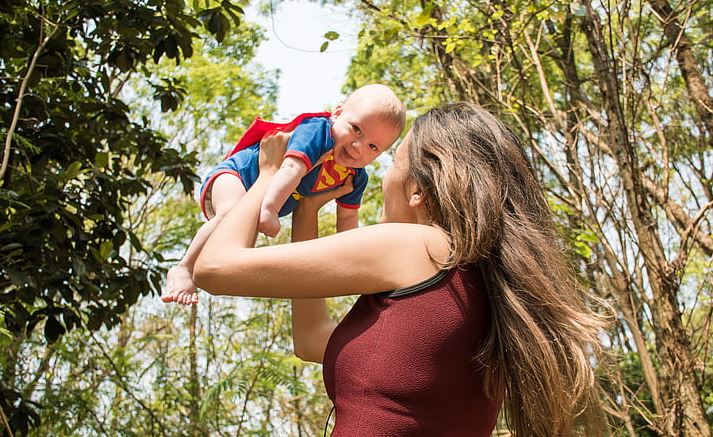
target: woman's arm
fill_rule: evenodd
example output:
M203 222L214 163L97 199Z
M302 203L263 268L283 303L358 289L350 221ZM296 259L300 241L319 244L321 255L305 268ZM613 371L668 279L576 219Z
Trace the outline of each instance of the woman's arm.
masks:
M296 356L303 360L321 363L327 343L337 324L329 316L326 300L322 298L315 298L311 299L292 299L292 332L294 352ZM320 206L307 203L303 200L292 215L292 242L307 241L318 237L318 214Z
M293 344L295 355L303 360L321 363L325 352L328 341L337 325L329 316L326 300L322 298L314 298L312 299L292 299L292 328ZM318 237L318 213L322 206L331 200L347 194L353 190L351 175L340 188L314 196L304 197L292 215L292 242L312 240Z
M354 229L358 227L358 209L346 208L337 204L336 224L337 232L342 232L348 230Z
M446 235L431 226L412 224L385 224L356 229L320 239L253 249L260 206L267 185L280 164L285 144L276 145L278 140L285 141L281 134L279 139L266 139L261 146L261 168L258 180L238 204L229 212L209 238L197 259L194 271L194 283L212 294L264 297L308 298L380 292L415 284L432 276L439 269L430 256L443 260L447 255L448 247Z

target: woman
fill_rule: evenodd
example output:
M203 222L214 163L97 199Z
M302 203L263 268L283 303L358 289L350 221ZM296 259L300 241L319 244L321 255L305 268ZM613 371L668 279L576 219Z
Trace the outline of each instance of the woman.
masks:
M418 118L400 146L383 181L384 201L382 223L319 239L263 248L252 248L263 190L281 162L284 138L276 137L263 141L260 178L238 208L234 208L209 239L197 261L194 276L197 286L215 294L293 298L298 299L361 294L354 307L338 326L331 322L322 299L296 300L293 307L295 351L301 358L324 363L325 384L337 411L333 436L490 436L503 401L511 430L522 436L596 435L602 433L596 399L596 381L587 354L597 345L597 331L603 323L585 305L574 275L559 248L548 206L516 137L491 114L465 102L439 107ZM307 204L295 220L307 220L295 228L298 240L315 237L310 221L317 206Z

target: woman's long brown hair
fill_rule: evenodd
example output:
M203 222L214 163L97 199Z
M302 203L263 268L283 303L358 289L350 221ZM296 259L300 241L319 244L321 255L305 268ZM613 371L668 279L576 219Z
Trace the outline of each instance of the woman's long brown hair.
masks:
M599 350L597 333L606 323L586 305L587 297L565 255L543 192L532 171L517 136L488 111L468 103L455 103L433 109L416 120L409 140L410 176L422 190L425 207L433 222L450 236L451 254L444 268L473 263L480 268L491 306L491 326L476 359L485 369L489 390L493 396L503 396L509 425L517 436L534 436L603 435L605 426L596 393L597 385L593 367L595 354Z

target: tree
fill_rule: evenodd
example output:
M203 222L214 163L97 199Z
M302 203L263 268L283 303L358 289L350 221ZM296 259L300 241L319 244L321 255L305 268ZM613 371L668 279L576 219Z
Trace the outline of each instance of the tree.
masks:
M622 2L421 1L417 2L363 0L352 3L364 18L358 52L351 66L349 88L370 81L386 81L400 90L409 107L421 111L440 101L466 100L478 103L508 121L527 141L529 153L572 247L572 257L590 288L611 302L619 316L604 344L623 364L607 375L605 398L614 423L631 435L644 432L659 435L711 435L710 397L702 380L710 373L711 313L711 211L713 207L711 163L711 84L704 79L711 73L710 2L683 3L626 1Z
M0 91L3 146L0 173L0 258L0 316L11 337L7 356L3 357L0 406L11 429L26 434L29 425L36 425L39 417L32 403L14 388L19 348L37 326L44 326L44 336L50 344L72 329L82 326L90 330L116 325L121 314L141 297L158 288L161 270L156 267L158 254L146 251L132 230L126 228L125 215L131 200L148 193L150 176L159 173L181 182L186 192L193 189L195 155L166 147L166 139L149 127L149 119L131 120L130 109L119 96L128 79L141 75L150 82L163 112L175 109L183 94L179 85L169 78L152 77L147 67L165 57L178 63L192 55L196 29L204 27L220 42L233 24L237 25L243 9L229 1L195 2L194 8L186 7L181 0L141 1L29 1L11 0L0 3ZM131 251L146 255L140 263L129 263L126 254Z

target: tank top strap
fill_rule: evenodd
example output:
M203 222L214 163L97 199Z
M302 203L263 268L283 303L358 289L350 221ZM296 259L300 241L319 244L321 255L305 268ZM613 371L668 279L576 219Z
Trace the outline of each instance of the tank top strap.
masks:
M382 296L388 298L398 298L407 296L426 289L436 284L447 276L453 269L448 270L442 270L431 277L414 285L390 291L379 293Z

